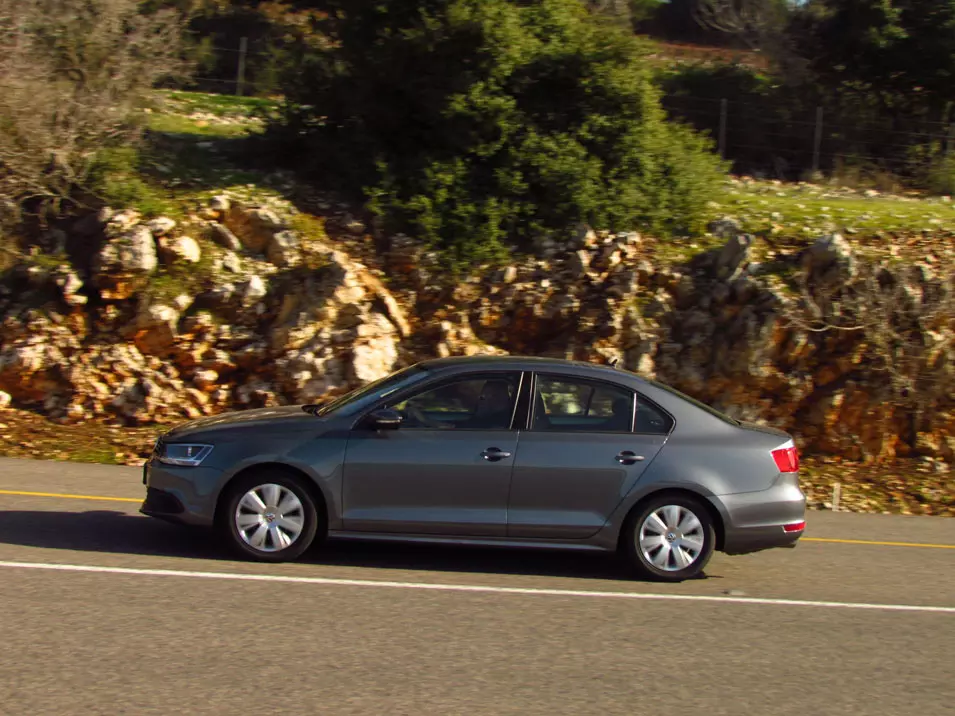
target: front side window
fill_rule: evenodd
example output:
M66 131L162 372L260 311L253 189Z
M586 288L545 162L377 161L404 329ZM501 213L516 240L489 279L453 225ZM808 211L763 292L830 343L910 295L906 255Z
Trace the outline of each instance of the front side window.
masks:
M414 365L360 387L336 399L322 405L318 411L318 416L325 416L334 414L353 415L369 405L385 397L389 394L397 391L429 376L429 372L418 365Z
M539 376L535 396L533 429L541 431L631 432L633 421L634 393L628 389L603 383L580 380L574 378Z
M510 430L519 388L519 374L501 374L491 376L471 377L450 381L387 405L402 415L402 428L436 429L497 430Z

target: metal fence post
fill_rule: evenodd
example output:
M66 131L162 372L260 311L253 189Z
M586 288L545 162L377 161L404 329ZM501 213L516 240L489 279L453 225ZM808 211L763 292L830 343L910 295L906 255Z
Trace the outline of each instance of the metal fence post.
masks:
M248 41L248 37L241 37L240 40L237 72L236 85L236 94L240 96L243 94L245 79L245 70Z
M823 107L817 107L813 151L812 170L814 175L819 171L820 161L820 155L822 136L823 114Z
M726 149L726 140L727 122L728 104L727 99L723 98L720 102L720 117L718 143L718 147L721 158L725 159Z

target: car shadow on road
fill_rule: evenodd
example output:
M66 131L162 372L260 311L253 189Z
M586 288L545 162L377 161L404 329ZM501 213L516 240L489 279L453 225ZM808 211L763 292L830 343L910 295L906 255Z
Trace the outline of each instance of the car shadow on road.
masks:
M308 552L299 562L310 564L358 568L427 571L454 573L477 573L632 581L632 577L624 562L615 555L552 550L395 543L372 541L331 540ZM208 529L183 527L128 513L105 510L79 512L24 511L0 510L0 544L73 551L210 560L236 561Z

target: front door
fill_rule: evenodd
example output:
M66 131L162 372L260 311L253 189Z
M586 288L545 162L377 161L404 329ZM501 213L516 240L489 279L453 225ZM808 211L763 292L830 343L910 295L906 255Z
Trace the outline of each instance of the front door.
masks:
M345 459L343 493L344 525L345 530L385 533L504 537L511 475L519 437L512 427L521 374L513 372L461 376L438 384L431 383L409 397L402 397L386 405L402 414L403 422L396 430L376 430L358 427L350 435Z
M661 413L656 421L638 420L638 428L649 431L638 433L633 430L636 394L629 389L615 384L560 375L539 375L536 381L531 429L522 435L513 474L508 512L508 536L517 538L582 539L592 536L601 528L664 444L670 423L668 417ZM640 417L655 409L641 404Z

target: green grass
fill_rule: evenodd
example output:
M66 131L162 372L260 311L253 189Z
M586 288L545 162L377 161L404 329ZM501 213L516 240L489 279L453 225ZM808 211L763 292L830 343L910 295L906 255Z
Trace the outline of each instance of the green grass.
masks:
M299 233L307 240L314 240L323 241L328 239L325 229L323 220L307 214L296 214L290 218L289 224L291 229Z
M155 133L211 139L217 138L226 139L247 136L258 131L261 118L274 111L278 105L276 101L262 98L242 97L194 92L174 91L157 91L149 103L143 116L146 127Z
M162 104L180 113L203 112L222 117L238 117L249 116L256 112L263 112L273 110L278 106L277 101L263 98L247 97L241 97L232 95L179 91L157 91L156 95Z
M936 198L884 195L869 197L851 190L808 184L779 184L771 182L753 182L748 184L733 183L728 186L723 197L712 208L714 217L728 215L740 221L745 230L754 233L767 233L789 238L814 238L822 233L834 231L863 235L905 233L955 231L955 206Z
M159 303L169 303L179 296L184 295L195 296L211 284L214 274L213 264L215 255L221 251L209 242L205 241L200 244L202 250L200 261L195 264L187 264L183 262L178 262L165 266L161 266L156 274L150 278L148 286L145 290L152 300Z
M69 457L69 461L76 462L114 465L119 464L115 450L111 448L74 448Z
M706 235L692 238L674 238L657 243L654 250L654 255L657 260L670 264L681 264L689 261L699 254L719 248L723 245L725 240Z
M244 124L228 124L208 122L194 119L184 115L166 114L151 114L147 122L147 126L150 131L165 134L193 136L203 138L231 138L248 136L250 132L248 125Z
M158 91L140 117L146 129L146 140L140 149L126 148L105 150L99 160L93 192L111 206L135 208L148 217L164 215L180 219L199 192L217 193L230 186L257 184L262 180L262 172L244 167L245 138L259 131L259 125L249 119L254 112L274 106L269 100L198 93ZM202 112L204 116L191 116L195 112Z

